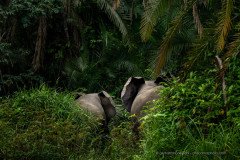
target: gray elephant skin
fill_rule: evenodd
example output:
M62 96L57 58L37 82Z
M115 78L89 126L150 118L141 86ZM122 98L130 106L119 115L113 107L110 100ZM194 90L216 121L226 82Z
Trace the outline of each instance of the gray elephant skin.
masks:
M130 114L140 115L141 113L141 111L146 104L149 103L154 100L159 98L159 94L156 92L164 86L158 85L159 83L160 82L164 80L160 78L156 78L158 79L154 81L145 81L144 78L140 77L130 77L124 86L122 91L121 93L121 97L122 101L128 112L132 113Z
M98 119L102 120L103 126L105 131L108 131L108 127L107 126L110 120L110 119L114 117L116 113L116 109L115 108L114 103L111 97L107 92L103 91L99 93L93 93L81 95L80 94L77 98L76 96L76 101L79 105L81 108L85 109L90 112L94 114Z
M159 91L164 86L158 85L161 82L165 82L164 78L159 77L154 81L145 81L144 78L140 77L130 77L124 86L122 91L121 94L121 98L124 105L128 112L129 112L133 115L137 115L132 119L135 123L133 129L134 132L138 132L137 129L139 125L138 118L144 115L141 112L142 110L145 105L148 104L152 103L152 101L159 98L158 90Z

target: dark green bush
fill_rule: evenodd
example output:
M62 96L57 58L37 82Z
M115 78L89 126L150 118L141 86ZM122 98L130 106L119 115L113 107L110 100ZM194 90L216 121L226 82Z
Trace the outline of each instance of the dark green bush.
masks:
M189 78L184 83L180 83L176 79L170 87L166 87L160 91L161 98L154 103L156 107L146 110L147 116L143 117L143 122L141 126L144 136L141 144L143 152L143 154L135 157L138 159L216 159L238 159L240 155L239 144L239 124L231 119L238 120L238 116L232 114L232 111L236 113L239 108L239 104L237 101L239 91L235 90L233 98L229 90L233 90L232 86L228 88L228 97L234 99L234 101L229 99L228 105L238 104L238 108L237 106L230 108L227 115L227 120L223 115L223 107L224 105L221 91L215 87L217 80L213 78L215 71L207 71L204 76L191 73ZM233 82L232 85L236 85Z
M161 112L165 114L170 113L173 117L175 122L184 122L182 123L191 122L191 118L195 121L192 125L198 124L197 125L202 127L204 126L208 127L209 126L214 125L221 121L222 115L223 115L222 110L224 105L221 91L217 92L215 85L216 80L213 75L216 71L212 70L208 72L209 77L204 76L200 76L194 73L191 73L189 78L183 83L181 83L177 80L173 80L171 85L162 89L160 95L160 99L154 103L155 108L150 109L150 113L153 113L152 110L156 110L155 114L156 113Z
M98 147L97 144L101 145L100 138L98 135L98 123L92 116L92 115L82 110L77 106L74 103L73 97L69 94L63 93L59 93L44 86L39 89L25 91L17 93L11 98L1 100L0 109L0 157L7 159L67 159L80 157L88 153L91 148Z
M20 89L28 89L35 86L39 86L39 84L43 81L43 77L40 76L36 74L32 71L27 68L28 65L24 62L28 61L29 51L21 48L17 48L17 49L9 43L0 43L0 92L0 96L11 95L14 91L18 91Z
M229 109L228 116L228 120L233 121L239 128L240 126L240 116L239 118L240 110L240 84L240 70L239 66L240 66L239 56L232 59L232 60L229 67L227 71L226 79L226 83L228 88L227 96L228 100L227 104Z

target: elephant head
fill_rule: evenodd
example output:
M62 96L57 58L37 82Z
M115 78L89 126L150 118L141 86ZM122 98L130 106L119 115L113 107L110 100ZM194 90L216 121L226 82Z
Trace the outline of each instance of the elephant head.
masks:
M98 118L103 120L105 124L108 124L109 120L113 117L115 116L116 112L113 100L112 99L108 93L104 91L103 91L99 93L94 93L81 95L77 97L76 101L80 106L81 107L87 110L97 116Z
M159 96L157 92L157 90L158 90L164 86L159 86L158 83L163 81L164 80L160 77L159 77L154 81L145 81L144 78L140 77L130 77L124 86L124 87L121 93L121 98L126 109L132 114L134 114L139 115L141 110L142 110L143 106L145 106L147 102L151 102L153 100L158 98Z

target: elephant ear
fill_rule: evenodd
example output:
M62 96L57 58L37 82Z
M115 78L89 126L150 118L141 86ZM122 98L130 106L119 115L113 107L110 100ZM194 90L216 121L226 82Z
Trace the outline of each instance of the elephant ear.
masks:
M99 99L100 97L101 104L105 113L107 120L108 120L113 117L115 116L116 112L115 106L113 101L111 97L107 92L103 91L99 93L98 92Z
M121 98L125 107L126 107L127 111L129 112L131 111L131 107L133 102L135 98L138 93L139 89L145 82L144 78L140 77L130 77L124 86L122 91L121 94Z

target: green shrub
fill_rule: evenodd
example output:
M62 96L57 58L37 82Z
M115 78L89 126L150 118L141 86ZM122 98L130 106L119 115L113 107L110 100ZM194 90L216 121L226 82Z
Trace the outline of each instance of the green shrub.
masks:
M200 76L194 73L191 73L189 78L183 83L178 82L177 80L173 81L173 84L168 87L166 87L160 91L160 99L154 102L154 107L145 111L149 114L142 118L143 122L141 126L143 134L143 139L141 145L144 154L135 155L135 159L214 159L239 159L240 153L239 146L239 127L237 127L237 123L231 123L235 121L231 121L234 117L230 113L234 110L231 107L228 113L228 119L224 119L223 112L224 114L223 107L224 106L221 89L220 91L215 88L216 81L211 74L216 72L210 71L204 75ZM230 105L236 102L236 101L229 102ZM236 91L235 95L240 91Z
M228 100L227 104L229 109L228 115L228 119L229 121L233 121L239 128L240 126L240 116L239 118L240 110L240 72L240 63L239 56L232 59L232 60L229 67L227 71L226 78L226 82L228 90L227 91L227 96Z
M213 70L208 72L209 77L201 76L191 73L189 78L183 83L179 83L176 79L171 86L164 88L160 94L161 95L161 99L155 103L161 110L166 110L177 115L173 118L178 121L185 121L185 118L190 117L195 120L193 121L200 125L213 125L219 121L214 118L222 115L222 110L224 105L223 102L222 93L216 91L215 84L215 80L212 75Z
M113 128L111 132L111 144L108 149L109 149L109 154L111 157L111 159L115 159L117 160L121 159L122 160L133 159L133 156L141 151L139 147L139 142L135 137L133 133L131 128L133 124L130 122L124 122L119 125Z
M98 123L92 116L92 115L82 110L77 106L75 105L73 97L69 94L63 93L59 93L54 90L49 89L45 86L43 86L39 89L38 89L16 93L13 98L3 99L0 105L0 157L7 159L65 159L81 157L89 152L90 148L99 147L96 145L101 145L100 138L98 135Z
M205 135L205 131L201 128L196 126L195 130L189 126L185 126L187 127L179 131L177 124L170 118L174 118L170 114L168 115L159 113L150 118L145 120L144 129L144 138L141 145L144 154L136 155L134 159L142 159L146 160L157 159L187 159L189 160L194 159L198 160L207 159L239 159L240 155L240 142L238 137L240 136L239 128L230 128L226 125L222 126L223 125L214 126L210 127L207 135Z

